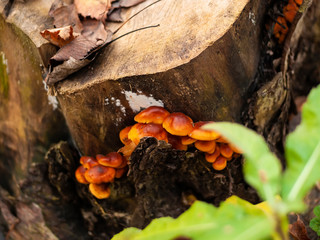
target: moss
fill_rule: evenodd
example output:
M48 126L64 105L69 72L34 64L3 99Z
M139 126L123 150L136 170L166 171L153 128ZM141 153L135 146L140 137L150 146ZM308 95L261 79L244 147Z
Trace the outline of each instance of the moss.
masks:
M6 99L7 97L8 99L9 91L9 87L8 70L7 61L3 52L0 52L0 95Z

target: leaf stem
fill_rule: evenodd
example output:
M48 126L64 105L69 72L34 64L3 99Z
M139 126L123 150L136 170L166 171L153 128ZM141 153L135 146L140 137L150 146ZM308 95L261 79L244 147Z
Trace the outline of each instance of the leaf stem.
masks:
M320 156L320 140L314 151L309 159L307 164L306 166L301 173L298 178L295 185L292 188L288 195L288 200L291 201L295 200L301 189L309 176L310 172L312 171L314 166L317 162L317 160Z

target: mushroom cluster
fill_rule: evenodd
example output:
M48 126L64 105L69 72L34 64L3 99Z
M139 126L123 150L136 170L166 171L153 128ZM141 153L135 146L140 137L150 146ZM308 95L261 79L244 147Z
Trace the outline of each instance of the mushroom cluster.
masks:
M186 150L191 146L205 153L205 159L211 164L215 170L223 170L226 166L228 161L232 159L235 154L241 154L241 151L230 144L218 133L210 130L205 130L200 127L211 122L209 121L201 121L194 123L190 117L180 112L170 113L162 107L156 106L152 106L137 114L134 119L137 123L132 126L128 126L122 130L119 135L121 142L125 145L117 152L121 152L126 159L129 160L131 154L138 144L141 138L149 136L165 141L171 144L174 149L182 150Z
M75 176L78 182L84 184L89 184L89 190L96 198L101 199L108 198L110 194L109 182L113 182L115 178L121 178L127 170L127 160L120 154L116 152L112 152L106 155L97 154L96 158L88 156L82 156L80 159L80 165L75 172Z
M203 126L211 121L201 121L194 123L192 119L186 115L180 112L170 113L162 107L156 106L151 106L137 114L134 119L137 123L131 126L126 127L119 132L119 137L124 146L116 152L112 152L106 155L99 154L95 157L84 156L80 158L80 165L76 171L75 175L78 182L84 184L89 184L89 190L96 198L101 199L108 198L110 194L109 183L122 176L127 170L127 166L131 155L142 138L147 137L153 137L171 144L174 149L182 150L186 150L190 147L194 147L200 151L205 153L205 160L210 163L215 170L222 170L227 166L227 162L237 155L241 154L241 151L227 142L219 133L209 130L202 129Z
M275 36L278 40L280 44L283 43L284 40L288 32L288 22L290 25L293 21L299 9L299 6L302 4L303 0L289 0L287 5L283 8L283 13L282 15L277 17L276 23L274 26L273 32Z

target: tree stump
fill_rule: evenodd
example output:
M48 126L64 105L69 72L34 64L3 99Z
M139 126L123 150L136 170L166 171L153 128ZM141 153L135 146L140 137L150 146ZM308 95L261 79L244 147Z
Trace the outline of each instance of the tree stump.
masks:
M264 1L250 1L246 0L236 1L184 1L164 0L150 7L128 22L120 31L117 36L138 28L151 25L160 24L158 27L133 33L116 41L102 51L95 61L86 68L81 70L55 86L53 90L56 94L72 135L78 147L83 154L105 153L117 150L121 145L118 136L119 131L127 125L132 124L134 115L142 109L152 105L162 105L171 112L181 111L191 117L194 121L203 120L220 120L239 121L243 105L246 101L246 93L256 73L260 54L259 47L264 5ZM147 1L125 12L125 19L153 1Z

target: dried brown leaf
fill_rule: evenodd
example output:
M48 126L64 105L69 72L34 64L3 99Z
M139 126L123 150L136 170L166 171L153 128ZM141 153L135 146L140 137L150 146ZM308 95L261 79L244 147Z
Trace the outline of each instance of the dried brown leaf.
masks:
M307 230L305 225L301 219L299 215L298 214L297 221L292 224L290 224L289 228L289 232L294 239L297 240L310 240L310 239L307 234Z
M66 78L66 77L79 70L90 63L90 62L94 60L95 59L89 59L91 60L85 59L81 60L77 60L71 57L69 59L65 61L61 64L53 68L53 69L47 76L45 80L45 82L49 85L51 85Z
M93 19L86 19L82 21L83 25L83 28L82 35L87 39L91 41L96 42L96 45L99 45L106 41L108 37L111 33L110 31L106 30L104 24L100 21Z
M119 9L114 9L109 15L108 13L108 17L107 20L113 22L123 22L123 19L121 15L121 8L117 8Z
M111 0L75 0L74 3L76 7L78 13L82 15L84 17L90 17L99 20L105 20L107 12L111 7Z
M72 3L71 5L65 6L61 6L53 10L50 10L49 15L54 18L53 25L58 28L69 25L73 25L74 32L81 33L81 32L83 28L76 9L74 5Z
M93 49L97 47L96 43L85 38L85 37L81 35L73 41L59 49L59 51L52 57L50 61L62 62L67 60L71 57L77 60L79 60L84 59L87 54Z
M146 0L120 0L120 7L131 7L139 4L145 1Z
M47 29L40 32L41 36L50 42L51 43L57 46L62 47L69 43L79 36L79 34L73 32L73 28L70 24L69 26L61 27L62 28Z

